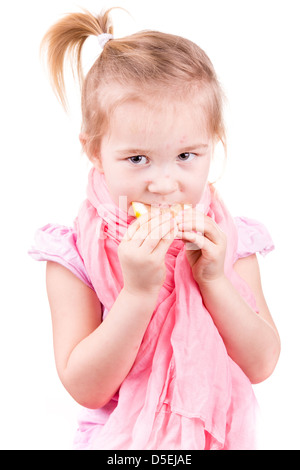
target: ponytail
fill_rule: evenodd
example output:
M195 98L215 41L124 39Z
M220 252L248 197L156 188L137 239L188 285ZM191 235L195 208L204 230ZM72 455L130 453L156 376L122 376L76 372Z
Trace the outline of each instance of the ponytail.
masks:
M113 35L113 28L110 18L110 11L116 8L127 11L121 7L114 7L97 16L85 10L81 13L68 14L50 28L42 40L41 50L46 52L52 87L63 107L67 109L64 74L64 66L67 58L72 65L73 74L78 76L82 91L81 97L82 119L82 134L86 135L85 151L90 158L100 154L101 139L109 127L110 119L115 108L125 100L146 98L151 102L159 102L163 96L180 99L197 101L200 115L205 114L210 134L224 143L226 139L223 117L223 92L210 59L202 49L191 41L185 38L156 31L144 31L106 42L107 38L101 37L103 50L85 77L83 75L81 58L83 46L88 36Z
M83 46L87 38L92 35L98 36L104 33L113 34L113 27L110 20L109 15L111 8L102 15L95 16L86 10L82 13L76 13L67 15L51 27L45 35L41 44L41 52L46 52L51 84L57 97L65 109L67 108L67 102L65 89L64 72L65 59L69 59L74 75L76 71L81 86L84 78L83 76L81 56Z

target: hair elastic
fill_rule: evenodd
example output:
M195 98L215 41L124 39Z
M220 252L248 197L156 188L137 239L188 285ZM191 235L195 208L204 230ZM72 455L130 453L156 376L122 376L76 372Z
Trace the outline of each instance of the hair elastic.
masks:
M103 33L98 36L99 46L103 49L105 45L108 41L113 39L113 35L108 33Z

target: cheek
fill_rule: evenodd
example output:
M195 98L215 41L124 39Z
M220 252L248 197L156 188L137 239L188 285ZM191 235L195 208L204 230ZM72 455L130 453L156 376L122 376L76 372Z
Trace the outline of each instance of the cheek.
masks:
M127 179L121 178L120 179L116 178L111 179L107 182L107 186L111 196L115 204L123 210L127 211L129 208L132 201L139 200L141 191L139 189L138 185L132 182L132 178L130 178L128 183Z
M195 172L193 176L189 179L187 186L187 191L189 194L191 200L189 202L194 205L198 203L203 195L205 189L208 181L209 165L205 168L202 168L202 171Z
M192 196L186 199L189 199L188 203L191 204L193 205L191 206L195 206L200 202L204 192L204 188L203 187L200 191L199 188L198 186L198 189L192 193L194 194L190 195Z

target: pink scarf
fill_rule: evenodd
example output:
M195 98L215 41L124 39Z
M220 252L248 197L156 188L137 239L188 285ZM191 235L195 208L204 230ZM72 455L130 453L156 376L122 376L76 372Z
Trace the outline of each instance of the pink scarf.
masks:
M118 404L106 423L90 440L90 449L236 449L252 449L254 445L254 424L255 400L251 385L247 377L228 355L221 337L202 301L198 286L194 280L185 253L185 248L182 240L175 240L166 255L167 277L159 295L158 302L145 334L133 367L119 389ZM122 274L117 254L118 245L133 218L129 216L112 202L103 176L93 168L90 173L86 199L75 222L77 233L77 245L97 295L103 306L109 311L123 286ZM200 204L208 216L212 217L226 234L228 244L225 265L226 274L234 285L251 306L256 309L254 298L248 286L233 270L237 241L237 233L233 220L214 189L209 185Z

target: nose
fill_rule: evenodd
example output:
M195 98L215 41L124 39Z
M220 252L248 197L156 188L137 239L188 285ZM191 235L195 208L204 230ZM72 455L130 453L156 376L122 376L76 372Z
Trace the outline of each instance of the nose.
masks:
M155 194L166 195L168 195L174 192L178 189L178 184L175 178L170 175L169 173L165 174L163 173L159 173L161 174L158 174L149 182L148 187L148 191Z

